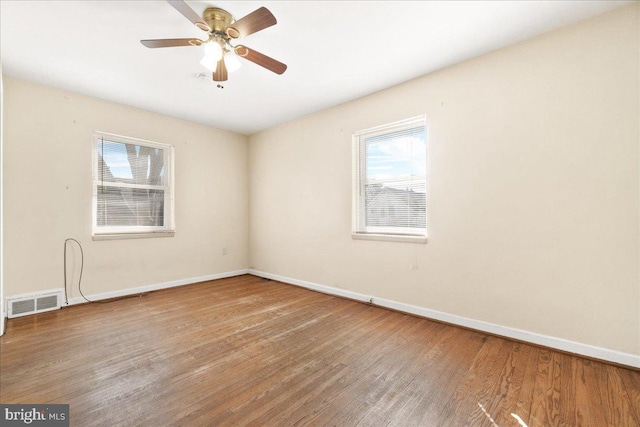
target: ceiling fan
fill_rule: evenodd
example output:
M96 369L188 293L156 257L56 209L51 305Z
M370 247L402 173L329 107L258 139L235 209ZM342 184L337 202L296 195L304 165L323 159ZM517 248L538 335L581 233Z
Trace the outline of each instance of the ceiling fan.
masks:
M261 7L240 19L234 21L230 13L220 8L212 7L206 9L201 17L182 0L167 0L168 3L200 29L208 33L208 38L204 40L196 38L161 39L141 40L142 44L148 48L157 48L187 46L199 46L204 45L206 55L200 63L213 71L213 81L220 82L228 80L228 72L240 66L235 56L230 54L232 51L236 55L263 67L277 74L282 74L288 69L286 65L255 50L242 45L233 45L231 41L257 32L276 24L276 19L267 8Z

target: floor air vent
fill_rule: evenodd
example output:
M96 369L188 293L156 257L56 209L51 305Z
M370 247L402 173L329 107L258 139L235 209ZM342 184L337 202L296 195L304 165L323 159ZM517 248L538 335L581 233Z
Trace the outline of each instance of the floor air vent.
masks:
M11 318L23 316L58 309L61 307L63 299L63 291L48 291L43 293L24 295L7 298L7 316Z

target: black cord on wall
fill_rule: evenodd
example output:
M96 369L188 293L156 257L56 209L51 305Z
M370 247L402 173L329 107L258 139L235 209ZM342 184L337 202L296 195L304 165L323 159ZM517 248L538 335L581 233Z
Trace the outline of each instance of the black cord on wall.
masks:
M81 253L81 266L79 279L78 284L79 289L82 278L84 262L84 255L81 243L77 240L72 238L67 238L64 242L63 254L64 262L64 281L65 301L68 306L69 302L68 298L67 275L67 248L68 242L75 242L80 249Z
M69 242L73 242L77 245L80 250L81 258L79 279L78 282L78 290L80 294L84 300L90 303L107 303L138 296L142 296L146 294L129 295L116 298L112 298L107 300L101 301L100 300L96 301L88 299L83 293L81 288L83 271L84 267L84 253L82 245L79 241L73 238L67 238L64 242L64 247L63 251L64 255L64 281L65 301L68 306L69 304L68 296L67 275L67 248Z

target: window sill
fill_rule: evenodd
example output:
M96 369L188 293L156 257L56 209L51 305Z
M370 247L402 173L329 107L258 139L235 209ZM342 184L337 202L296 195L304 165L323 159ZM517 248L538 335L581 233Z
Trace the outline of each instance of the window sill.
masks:
M352 233L352 239L357 240L366 240L385 241L389 241L409 243L427 243L427 236L398 235L383 234L361 233Z
M111 240L131 239L146 238L173 237L174 237L176 231L164 231L160 232L150 232L128 233L119 233L99 234L95 234L91 237L94 241Z

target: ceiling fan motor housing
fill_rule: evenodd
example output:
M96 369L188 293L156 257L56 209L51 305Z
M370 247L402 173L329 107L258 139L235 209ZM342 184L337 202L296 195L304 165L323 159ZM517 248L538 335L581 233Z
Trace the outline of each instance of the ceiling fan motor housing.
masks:
M232 15L228 12L222 9L214 7L210 7L205 10L203 15L203 19L209 26L212 30L212 32L219 32L224 33L233 20Z

